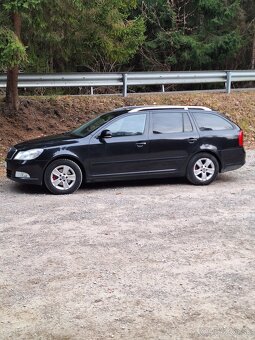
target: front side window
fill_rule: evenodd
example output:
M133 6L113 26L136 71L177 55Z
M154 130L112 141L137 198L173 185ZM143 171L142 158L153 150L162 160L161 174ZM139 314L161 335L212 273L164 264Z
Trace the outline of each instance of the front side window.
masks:
M107 126L107 130L110 130L112 137L116 137L131 136L141 135L144 133L146 121L146 114L138 114L136 115L132 115L124 117L119 119L113 123Z
M123 113L123 111L119 110L120 111L115 110L117 111L110 112L102 115L84 124L78 128L70 132L73 134L80 137L84 137L88 135L92 132L99 128L101 126Z
M205 113L201 112L195 112L194 115L200 131L205 131L222 130L233 129L232 125L226 120L218 115Z

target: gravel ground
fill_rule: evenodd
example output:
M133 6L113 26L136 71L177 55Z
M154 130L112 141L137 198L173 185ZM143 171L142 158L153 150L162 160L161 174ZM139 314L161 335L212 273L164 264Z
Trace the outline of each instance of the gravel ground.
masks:
M197 187L189 185L183 180L164 180L90 185L69 196L52 196L39 188L19 185L2 178L0 184L0 339L79 339L84 340L107 339L255 339L255 258L254 254L255 200L255 151L249 151L246 166L237 171L220 175L217 181L208 187Z

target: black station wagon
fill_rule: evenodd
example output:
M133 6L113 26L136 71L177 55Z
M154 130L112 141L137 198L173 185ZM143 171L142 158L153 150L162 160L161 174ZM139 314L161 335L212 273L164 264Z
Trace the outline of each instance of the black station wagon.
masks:
M45 185L52 194L68 194L77 190L83 181L92 182L115 180L139 179L181 176L185 176L192 183L196 185L206 185L212 182L219 173L237 169L245 164L245 152L243 146L243 133L237 125L219 113L204 107L188 106L142 106L121 108L102 115L72 131L58 135L36 139L18 144L10 149L6 157L7 177L18 182Z

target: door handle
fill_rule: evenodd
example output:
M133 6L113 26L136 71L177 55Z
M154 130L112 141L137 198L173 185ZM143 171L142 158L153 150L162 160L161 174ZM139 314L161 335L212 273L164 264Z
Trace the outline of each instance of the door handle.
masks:
M195 143L198 139L196 138L190 138L189 137L188 142L191 144Z
M137 142L136 144L138 148L140 148L147 144L146 142Z

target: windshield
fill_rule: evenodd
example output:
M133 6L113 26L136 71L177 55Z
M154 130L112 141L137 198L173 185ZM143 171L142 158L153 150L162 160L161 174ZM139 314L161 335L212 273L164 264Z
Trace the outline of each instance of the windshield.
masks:
M88 135L109 121L118 116L126 112L127 111L122 110L120 111L115 111L107 113L104 114L84 124L71 132L71 133L80 137L84 137Z

